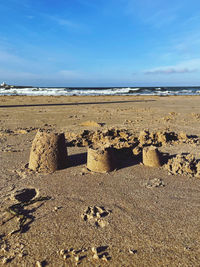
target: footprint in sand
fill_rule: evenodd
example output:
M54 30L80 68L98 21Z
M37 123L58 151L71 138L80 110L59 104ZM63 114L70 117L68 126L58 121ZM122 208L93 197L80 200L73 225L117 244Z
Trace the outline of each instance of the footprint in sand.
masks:
M31 201L34 198L38 195L39 195L39 193L37 189L33 188L24 188L22 189L16 190L12 195L11 193L11 197L13 200L17 200L18 202L22 202L22 203Z
M111 256L109 254L108 249L109 251L109 246L99 246L97 247L92 247L77 249L72 248L68 249L62 249L59 251L56 252L63 258L64 262L65 261L69 264L75 264L75 266L80 265L82 262L83 264L85 260L91 262L95 261L95 263L98 259L99 263L102 261L107 262L111 260Z
M107 250L110 248L107 246L98 246L100 247L95 247L97 248L93 247L91 248L93 255L93 259L98 260L102 260L106 262L110 261L111 259L111 258Z
M94 206L89 206L81 216L83 220L89 222L91 224L97 226L95 227L100 227L102 228L109 224L108 223L104 218L108 216L111 212L110 210L106 210L105 208L101 206L102 207Z

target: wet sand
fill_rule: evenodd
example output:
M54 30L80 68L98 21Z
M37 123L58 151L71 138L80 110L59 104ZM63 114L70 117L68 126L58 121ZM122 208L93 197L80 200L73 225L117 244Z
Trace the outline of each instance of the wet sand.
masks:
M5 263L9 266L37 266L37 260L43 266L102 266L199 266L200 254L199 217L199 208L200 178L186 174L180 175L171 175L169 171L163 167L158 168L143 166L140 161L134 161L122 156L122 163L117 170L109 173L96 173L87 171L86 166L87 141L79 146L74 141L67 147L70 163L70 167L48 174L30 172L25 166L28 162L32 142L38 129L52 129L56 131L65 133L67 141L76 140L77 136L81 137L85 129L89 134L96 131L105 132L111 129L125 130L137 136L144 130L151 132L165 131L178 133L183 132L192 137L186 141L168 142L160 146L159 150L166 153L170 156L182 153L194 154L197 160L200 158L199 150L200 114L200 96L172 96L168 97L132 96L46 97L0 96L0 103L0 219L0 264ZM22 208L26 212L27 218L22 231L17 231L19 227L19 219L5 209L17 202L14 196L18 189L31 188L36 195L41 197L50 196L49 200L38 201ZM120 141L122 145L127 145L125 141Z

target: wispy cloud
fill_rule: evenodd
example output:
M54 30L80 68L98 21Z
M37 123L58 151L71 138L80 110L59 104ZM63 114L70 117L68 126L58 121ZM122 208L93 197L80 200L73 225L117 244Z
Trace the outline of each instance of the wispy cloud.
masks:
M68 79L72 79L77 78L77 79L84 78L84 74L78 71L70 70L62 70L58 72L58 75L60 75L64 78Z
M71 28L75 28L79 27L79 25L67 19L64 19L57 16L48 16L48 18L52 20L58 24L62 26L66 26Z
M77 31L82 31L80 32L84 31L84 32L88 31L88 27L82 23L76 22L73 20L56 15L42 14L43 18L44 16L45 18L50 20L60 26L67 29Z
M138 1L132 0L121 0L122 6L123 4L123 9L126 15L130 17L137 18L138 18L141 23L151 26L151 27L159 29L165 26L168 26L175 22L178 17L179 12L178 12L180 7L179 6L174 4L172 5L163 2L155 0L154 1L142 0Z
M31 15L27 15L25 16L26 18L31 20L35 18L35 16Z
M24 62L24 59L21 58L14 54L0 48L0 63L7 63L16 64L20 64Z
M143 21L146 24L148 24L158 29L171 24L174 23L177 18L177 16L175 10L171 11L167 10L162 9L164 10L159 10L156 12L152 14L149 14L149 16L144 16Z
M159 66L155 68L149 69L142 72L145 74L166 74L166 75L173 74L179 74L194 73L199 71L200 69L200 58L193 58L193 59L182 61L176 64L169 66Z
M148 70L143 73L146 74L168 74L166 75L173 74L177 74L190 73L197 72L198 69L181 68L176 68L170 67L172 68L156 69Z

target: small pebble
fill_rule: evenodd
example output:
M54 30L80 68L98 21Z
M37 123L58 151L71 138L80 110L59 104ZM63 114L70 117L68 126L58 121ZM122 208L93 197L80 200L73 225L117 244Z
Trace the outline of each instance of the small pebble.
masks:
M97 260L98 258L99 260L99 256L95 253L93 256L93 259Z
M3 264L7 264L9 262L9 258L4 257L2 261Z
M37 267L42 267L42 265L40 261L37 261L36 264Z
M191 249L191 247L187 246L185 247L184 248L185 251L190 251Z
M102 260L106 262L108 261L105 255L103 255Z
M7 249L4 247L0 249L2 250L1 251L5 253L6 251L7 253Z
M136 254L137 252L137 250L131 249L129 249L129 253L132 254Z
M97 253L97 249L94 247L91 248L91 249L93 253Z
M79 256L75 256L74 258L77 263L79 260Z
M63 257L63 258L65 261L68 257L68 255L64 254Z
M62 257L65 253L65 250L63 249L61 249L59 253Z
M76 255L76 250L72 249L71 251L72 255Z

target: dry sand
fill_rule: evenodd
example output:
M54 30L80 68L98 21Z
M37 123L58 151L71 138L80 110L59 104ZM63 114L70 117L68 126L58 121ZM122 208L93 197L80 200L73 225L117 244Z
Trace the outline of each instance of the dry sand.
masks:
M120 148L127 147L135 140L131 135L138 137L140 144L151 145L149 139L139 132L148 129L150 133L160 131L176 132L178 137L176 141L160 142L159 151L167 153L168 157L182 153L189 153L194 155L198 163L200 155L200 113L200 96L143 97L141 96L57 97L0 96L0 236L0 265L15 266L171 266L200 266L200 218L200 178L193 176L193 161L189 159L181 175L171 175L170 170L163 167L157 168L145 166L123 154L118 158L120 163L117 170L109 173L96 173L90 172L85 168L87 147L92 132L93 141L99 138L92 131L108 133L108 129L118 129L121 137L105 135L106 143L117 141L114 146L120 144ZM68 143L72 145L67 148L71 164L67 168L48 174L36 173L27 169L32 141L36 134L38 128L55 130L57 132L64 132ZM19 229L20 218L12 214L13 209L8 212L9 206L20 202L21 220L21 229ZM33 201L23 206L20 197L31 197ZM142 146L137 144L134 151L140 155ZM48 195L51 199L36 199ZM87 135L83 142L77 139ZM28 219L23 223L24 213ZM19 190L30 188L24 192ZM191 137L186 138L185 133Z

